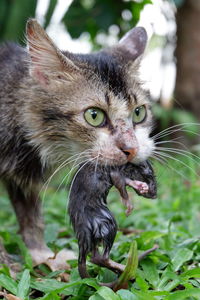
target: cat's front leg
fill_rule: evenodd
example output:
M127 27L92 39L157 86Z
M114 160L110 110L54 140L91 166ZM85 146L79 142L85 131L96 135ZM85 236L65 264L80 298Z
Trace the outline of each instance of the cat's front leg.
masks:
M38 265L42 263L47 264L51 270L69 269L69 265L65 261L67 260L76 258L72 252L72 251L63 250L55 255L53 251L46 246L44 239L44 227L42 218L41 213L41 209L40 200L38 195L37 189L31 190L24 192L21 187L12 181L7 181L6 184L7 189L13 206L19 223L20 232L25 243L31 255L33 262L34 266Z

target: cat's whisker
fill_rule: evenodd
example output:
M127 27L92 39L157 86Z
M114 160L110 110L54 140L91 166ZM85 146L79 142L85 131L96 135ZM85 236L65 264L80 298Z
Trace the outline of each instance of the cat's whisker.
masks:
M154 154L155 153L159 155L170 159L176 161L181 164L185 167L189 169L190 171L196 175L198 174L192 169L194 168L192 168L182 161L174 157L167 153L165 153L161 151L157 152L159 151L154 150Z
M71 157L62 162L53 173L47 180L44 184L41 190L43 189L45 185L49 183L55 174L57 173L68 164L74 161L75 160L77 155L81 155L80 154L76 154Z
M151 158L155 159L162 164L167 164L167 160L163 158L159 157L159 154L158 156L155 152L151 157Z
M69 172L64 176L54 194L56 194L59 190L63 183L68 177L69 179L69 177L78 166L89 158L90 158L90 155L89 154L93 151L87 150L89 151L84 151L79 154L79 155L75 160ZM80 162L76 162L80 159L82 160ZM65 187L66 187L67 183L66 181ZM84 159L82 162L83 157ZM85 152L87 153L84 153Z
M70 177L70 176L73 172L80 164L81 163L85 163L83 162L87 161L88 157L85 157L87 158L83 161L77 163L76 164L77 160L74 162L69 172L64 176L56 190L53 195L52 197L53 199L61 187L63 183L66 179Z
M54 160L54 164L56 165L63 162L63 157L67 156L66 155L67 152L70 156L69 158L72 159L70 158L75 158L75 157L80 155L80 153L88 153L88 154L92 153L92 150L88 149L85 150L79 153L75 154L74 153L73 151L69 151L68 148L64 147L63 145L63 148L66 148L67 149L65 150L63 151L63 155L57 158L57 160ZM73 155L70 155L71 154Z
M99 147L97 158L96 160L94 173L98 172L97 171L98 162L100 154L100 149Z
M153 136L152 137L152 138L156 138L161 137L159 136L163 134L167 131L169 131L175 129L181 129L179 130L183 129L188 126L200 126L200 123L186 122L188 123L182 123L171 126L167 128L166 128L160 132L156 134Z
M98 156L96 156L96 157L88 159L87 161L83 163L83 164L77 171L72 180L70 187L67 201L67 205L68 205L71 192L72 188L73 185L76 178L78 174L84 166L91 162L95 160Z
M174 134L178 132L185 133L190 133L194 135L200 135L196 133L196 132L182 128L175 128L177 129L173 129L165 132L159 135L160 136L153 137L154 140L155 138L155 140L163 138L169 135L170 135Z
M193 160L194 161L199 164L200 164L200 158L200 157L189 151L188 151L181 149L174 148L168 147L157 147L154 149L159 150L169 152L177 154L177 153L186 157L189 159ZM195 161L198 160L199 162Z
M166 132L162 135L161 135L155 139L159 139L164 138L164 137L169 135L172 134L179 132L183 133L187 133L191 134L195 136L196 134L196 136L200 136L200 134L197 133L191 130L189 130L178 128L180 129L169 130L171 131Z
M167 140L166 140L155 142L154 143L155 145L170 144L174 144L182 146L180 147L185 147L186 148L184 144L181 142L177 141L178 138L175 139Z
M176 169L170 165L169 164L166 158L160 157L160 155L155 153L153 153L155 154L151 157L157 160L159 162L163 164L165 164L165 165L168 169L173 171L177 174L181 176L183 178L187 180L188 178L182 173L178 171L176 170L178 169ZM165 161L162 161L163 160Z
M83 158L86 154L87 156L87 150L84 151L80 153L78 153L67 159L59 165L55 171L53 173L47 180L43 185L41 189L40 190L39 194L41 193L44 188L43 198L42 196L42 202L44 201L46 194L46 192L50 183L53 178L58 172L64 168L69 164L73 162L77 159L76 156L81 157L79 158Z

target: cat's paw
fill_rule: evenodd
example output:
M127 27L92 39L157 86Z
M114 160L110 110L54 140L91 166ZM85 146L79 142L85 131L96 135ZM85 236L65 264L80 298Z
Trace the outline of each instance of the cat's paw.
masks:
M76 257L73 251L64 249L55 254L47 247L43 247L42 249L29 249L29 254L30 252L33 262L34 266L36 266L40 264L45 264L53 271L59 270L63 270L70 269L70 267L67 261L72 259L76 259Z

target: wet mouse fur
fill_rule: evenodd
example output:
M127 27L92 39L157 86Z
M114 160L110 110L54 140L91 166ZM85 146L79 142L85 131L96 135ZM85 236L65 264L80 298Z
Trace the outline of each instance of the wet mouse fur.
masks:
M80 166L78 171L74 178L70 194L69 205L69 213L72 224L78 240L79 250L78 266L81 278L88 277L88 274L86 268L86 258L89 253L92 253L92 261L101 265L105 265L105 261L108 260L110 251L112 247L117 231L117 225L113 215L109 210L107 206L107 196L111 187L115 185L122 196L129 203L129 199L126 189L126 179L142 181L148 185L148 191L145 193L141 193L139 189L134 189L138 194L148 198L155 198L157 193L156 181L153 170L150 163L147 161L136 166L128 162L125 166L113 167L95 167L95 165L89 164ZM104 250L102 255L99 254L98 249L98 245L102 242Z

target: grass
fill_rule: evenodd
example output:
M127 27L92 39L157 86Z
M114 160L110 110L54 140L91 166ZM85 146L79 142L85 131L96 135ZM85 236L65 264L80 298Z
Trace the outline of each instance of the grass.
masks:
M159 249L153 252L139 263L135 280L129 283L129 288L120 290L115 293L110 288L98 286L98 281L109 282L115 279L116 275L109 270L95 266L88 261L88 268L94 278L81 280L77 270L77 260L71 261L70 282L62 282L58 272L51 272L46 266L42 265L33 270L30 257L23 243L17 233L17 227L15 217L3 189L0 196L1 208L0 215L1 225L0 234L8 251L15 255L16 260L23 258L23 268L15 280L11 278L7 267L3 264L0 269L0 285L2 292L6 292L5 297L9 299L9 293L21 299L29 299L33 298L51 300L63 299L118 300L153 300L200 299L200 180L197 174L199 171L198 164L190 160L184 162L189 168L183 166L177 162L170 162L171 169L155 164L155 168L158 181L158 197L155 201L136 196L133 191L135 210L130 216L126 217L124 208L120 201L117 191L113 189L110 193L108 199L109 207L114 214L120 229L117 234L111 255L112 259L122 263L126 261L131 243L136 240L139 253L152 247L155 243L159 245ZM62 187L57 193L58 179L47 191L43 203L46 227L45 234L46 243L55 251L66 247L78 252L77 243L66 212L67 191ZM124 230L129 228L129 234Z

